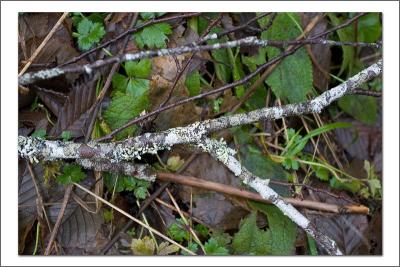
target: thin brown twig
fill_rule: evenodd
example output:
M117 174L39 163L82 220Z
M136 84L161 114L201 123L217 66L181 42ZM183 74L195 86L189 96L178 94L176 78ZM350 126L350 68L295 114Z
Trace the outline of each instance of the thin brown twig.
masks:
M55 239L62 221L69 199L70 198L73 187L73 185L71 184L67 186L65 190L63 202L58 215L57 220L55 224L52 232L47 246L45 251L44 255L47 256L51 253L52 247L52 245Z
M190 176L185 176L172 173L167 173L159 172L157 174L157 178L163 181L167 181L190 186L203 189L211 190L217 192L248 199L270 204L271 202L266 200L256 193L241 189L228 185L209 181ZM356 204L352 205L339 205L317 202L318 201L302 200L291 198L284 198L285 201L293 205L298 207L317 210L336 213L347 213L368 214L370 210L365 206ZM276 184L291 185L296 185L305 186L302 184L276 183ZM305 187L318 191L317 189L310 186ZM270 183L273 183L272 179Z
M31 56L23 68L18 75L19 76L23 75L45 46L57 30L64 20L68 15L69 12L64 12L63 14L56 23L39 46Z

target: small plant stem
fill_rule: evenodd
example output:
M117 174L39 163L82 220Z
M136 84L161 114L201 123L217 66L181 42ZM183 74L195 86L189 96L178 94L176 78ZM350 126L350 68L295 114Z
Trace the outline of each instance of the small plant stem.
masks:
M39 241L40 229L40 222L37 222L36 232L35 245L34 250L32 254L32 255L36 255Z

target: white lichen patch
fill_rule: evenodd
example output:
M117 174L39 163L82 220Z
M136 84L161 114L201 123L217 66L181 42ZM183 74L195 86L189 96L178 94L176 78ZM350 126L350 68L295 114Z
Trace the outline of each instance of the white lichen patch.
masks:
M21 76L18 80L19 84L24 85L26 85L34 82L39 79L39 80L43 80L52 78L64 74L64 70L63 70L59 68L52 68L54 69L43 70L33 73L27 73Z
M21 157L28 159L32 163L38 163L39 161L39 154L38 147L41 147L41 143L44 141L39 138L33 138L21 136L19 136L18 139L18 155Z
M225 165L237 176L239 176L242 172L241 164L234 158L236 151L228 147L225 141L221 138L221 140L219 141L207 138L205 138L200 142L196 145L204 151L209 153Z
M88 65L84 65L84 69L87 74L90 75L92 72L92 67L91 69Z

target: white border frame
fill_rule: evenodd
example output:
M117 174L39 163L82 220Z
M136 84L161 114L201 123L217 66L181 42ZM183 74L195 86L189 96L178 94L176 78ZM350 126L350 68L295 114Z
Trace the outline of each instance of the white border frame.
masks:
M285 2L261 1L225 2L209 1L186 2L180 1L134 2L108 1L104 2L82 1L43 1L7 2L1 1L1 10L1 141L1 265L39 265L43 266L68 265L96 265L100 266L113 265L173 265L177 266L193 264L214 265L294 265L360 265L364 266L379 265L399 265L399 119L399 2L365 1L296 1ZM237 256L233 257L131 257L40 257L18 256L17 200L17 119L18 113L17 90L17 12L79 11L86 12L124 12L129 11L158 11L175 12L179 11L238 12L272 11L277 12L320 12L324 11L337 12L383 12L384 28L384 132L384 161L384 174L383 187L384 191L383 226L383 256L353 257L241 257Z

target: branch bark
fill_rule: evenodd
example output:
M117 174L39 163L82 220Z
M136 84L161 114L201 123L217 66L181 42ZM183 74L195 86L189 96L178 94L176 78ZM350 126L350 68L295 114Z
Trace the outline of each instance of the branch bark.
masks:
M146 133L137 137L131 138L119 143L100 143L93 141L85 144L70 142L55 141L45 140L38 138L19 136L18 143L18 150L19 156L29 159L32 163L40 160L75 159L109 160L111 163L137 159L141 159L142 154L150 153L155 154L159 150L168 149L177 144L199 144L205 136L213 132L237 126L254 123L260 120L274 120L290 116L296 116L315 112L319 113L334 101L347 94L367 81L380 75L382 71L382 59L378 62L363 70L345 82L325 92L311 100L295 104L291 104L260 109L245 113L226 116L201 122L196 122L184 127L178 127L155 133Z

